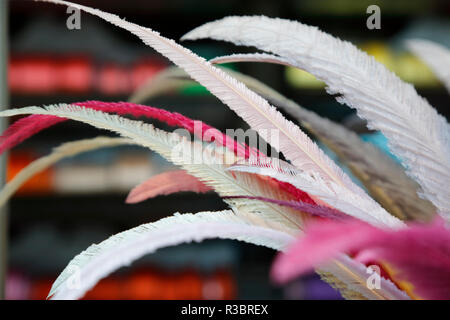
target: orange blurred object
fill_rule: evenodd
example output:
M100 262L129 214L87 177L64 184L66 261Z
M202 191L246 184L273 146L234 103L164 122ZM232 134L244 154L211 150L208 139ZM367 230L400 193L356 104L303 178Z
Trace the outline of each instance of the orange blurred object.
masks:
M123 285L122 280L114 277L110 277L101 280L95 287L86 293L82 300L119 300L124 298L123 295L124 290L123 289Z
M23 194L38 193L43 194L52 192L53 170L50 168L38 173L28 180L18 191L19 194ZM25 167L37 158L33 153L24 151L14 151L9 154L8 158L7 169L7 181L9 182L18 173Z
M49 293L52 285L54 281L54 279L48 278L41 278L43 279L35 280L32 284L30 292L30 297L28 297L32 300L46 300L47 296Z

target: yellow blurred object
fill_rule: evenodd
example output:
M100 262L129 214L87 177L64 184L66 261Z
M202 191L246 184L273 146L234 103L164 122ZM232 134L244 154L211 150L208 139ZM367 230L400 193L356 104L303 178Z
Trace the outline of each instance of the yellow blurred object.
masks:
M371 41L360 46L359 48L375 58L375 60L381 63L403 80L412 84L418 87L424 87L428 88L437 87L441 84L430 69L418 58L407 52L396 54L384 43L376 41ZM318 89L324 87L324 83L305 71L291 67L286 67L285 74L287 81L292 87L306 89Z

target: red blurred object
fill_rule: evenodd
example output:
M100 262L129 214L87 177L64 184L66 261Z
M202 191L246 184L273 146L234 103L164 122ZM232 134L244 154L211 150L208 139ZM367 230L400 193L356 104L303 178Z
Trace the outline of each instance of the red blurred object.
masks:
M55 75L57 70L57 66L51 58L46 56L30 56L26 57L22 57L12 58L10 62L9 77L10 86L12 91L15 92L27 94L48 94L54 92L58 86L58 79Z
M131 88L133 91L150 80L153 76L166 67L164 64L153 59L148 59L138 62L133 68L131 78Z
M80 94L89 92L92 89L94 81L94 70L91 62L89 58L79 56L81 57L70 57L64 58L59 61L57 70L58 72L57 76L59 80L59 91L67 93L71 93Z
M149 268L142 268L128 275L120 276L111 276L101 280L97 285L86 293L82 300L177 300L226 299L236 299L236 289L234 279L230 272L226 270L218 271L211 275L207 276L203 276L196 271L189 269L179 272L172 273L162 272ZM36 300L46 299L54 279L47 278L43 278L32 281L29 297L22 297Z
M98 77L97 89L103 94L108 95L115 95L126 94L131 92L130 81L130 76L128 71L124 68L116 64L109 64L101 67Z
M16 94L31 94L42 95L62 93L67 94L88 94L96 90L105 95L127 95L143 84L166 66L162 61L152 58L142 59L132 66L121 65L116 63L107 63L97 67L89 56L83 55L50 56L42 55L17 55L13 54L10 60L9 69L9 84L12 92Z
M48 278L41 278L43 279L35 280L33 283L31 287L31 291L29 299L34 300L46 300L47 297L50 291L52 285L54 281L54 279Z
M130 276L129 280L125 281L124 289L125 293L126 299L139 300L146 300L161 299L160 288L165 285L159 274L151 270L141 270L136 272Z

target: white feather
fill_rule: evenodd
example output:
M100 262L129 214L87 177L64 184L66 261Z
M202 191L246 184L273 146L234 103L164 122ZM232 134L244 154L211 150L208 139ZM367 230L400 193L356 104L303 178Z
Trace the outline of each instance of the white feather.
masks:
M444 85L449 93L450 91L450 50L447 48L437 43L430 41L422 39L411 39L406 41L406 45L410 50L427 64L441 81Z
M402 81L373 58L364 53L348 42L344 42L317 29L294 21L255 16L256 17L230 17L206 24L186 34L183 38L191 40L205 38L211 38L232 42L239 45L254 46L262 50L276 54L288 60L294 65L314 75L328 85L327 91L331 94L340 94L337 100L357 109L360 116L368 120L370 128L380 130L388 137L391 150L402 159L409 175L418 181L422 188L426 197L440 210L440 214L447 219L450 219L450 137L450 127L444 117L438 114L427 101L418 95L413 86Z
M284 248L296 238L282 232L260 227L254 226L236 216L231 210L217 212L203 212L195 214L176 214L153 223L144 224L137 227L117 234L98 244L94 244L78 255L68 264L54 283L49 294L54 299L79 299L100 280L121 267L126 266L141 257L162 248L192 241L198 242L211 238L234 239L279 250ZM74 277L80 282L74 283Z

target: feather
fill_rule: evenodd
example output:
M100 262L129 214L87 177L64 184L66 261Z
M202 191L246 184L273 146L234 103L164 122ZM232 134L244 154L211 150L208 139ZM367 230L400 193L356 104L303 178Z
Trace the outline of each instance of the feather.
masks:
M396 231L379 229L356 220L343 222L329 220L311 224L307 227L306 235L290 247L286 254L278 256L274 264L272 276L279 281L285 281L307 271L331 258L337 256L339 252L357 252L356 259L372 263L376 262L388 266L387 270L400 287L405 287L411 296L429 299L450 299L450 232L444 225L443 221L439 219L431 224L412 224L407 228ZM413 285L408 289L404 286L405 281ZM393 268L395 272L389 272L389 268Z
M412 85L405 83L379 63L349 43L333 37L315 28L293 21L256 16L254 17L230 17L206 24L186 34L182 39L194 40L207 37L255 47L277 55L292 62L295 66L309 72L328 85L327 92L338 96L336 100L358 110L358 115L367 120L370 128L382 131L389 140L391 151L402 159L409 175L421 184L424 195L438 208L440 214L450 220L450 150L449 146L450 136L450 128L445 118L438 114L425 99L419 96Z
M235 54L217 57L209 60L210 63L215 64L220 64L238 62L259 62L268 63L279 64L287 66L291 66L290 61L281 57L264 53L252 53L248 54Z
M44 108L36 107L30 107L0 111L0 117L27 114L39 114L57 116L83 122L99 128L116 132L133 140L137 144L147 147L157 152L169 161L184 168L190 174L198 178L203 182L211 187L222 196L242 195L259 196L284 200L292 200L292 196L270 185L265 180L257 179L251 175L226 172L224 167L228 163L235 163L239 158L225 148L219 149L213 144L205 144L197 141L191 142L175 133L169 133L155 128L149 124L94 110L72 105L62 104L55 106L48 106ZM250 219L259 219L268 226L280 228L289 232L298 233L296 229L302 226L305 217L298 212L288 208L281 210L278 206L270 204L262 204L258 201L246 199L227 200L232 207Z
M203 240L212 238L233 239L267 247L281 251L287 244L293 241L293 237L281 232L255 226L249 224L235 215L231 210L217 212L203 212L195 214L177 214L160 220L156 222L144 224L132 229L117 234L98 244L94 244L75 257L63 271L54 283L49 294L54 299L76 299L81 297L101 279L123 266L128 265L137 259L161 248L194 241L199 242ZM74 276L79 278L79 286L74 285Z
M370 199L361 188L354 184L348 176L331 160L318 147L313 141L293 123L285 119L282 114L278 111L265 100L250 90L244 85L185 48L179 45L172 40L162 37L155 31L125 21L117 16L84 6L60 0L38 0L72 7L97 16L117 26L127 30L139 37L144 43L152 47L182 68L194 79L204 86L245 120L257 131L262 138L268 142L273 142L274 135L278 138L279 144L272 145L277 151L281 151L294 165L307 171L318 172L324 178L339 184L351 192ZM383 215L390 216L384 210Z
M135 92L131 95L128 101L134 103L141 103L153 96L162 94L160 92L171 92L190 85L194 82L191 78L177 79L175 75L181 73L185 77L187 76L185 72L180 69L176 67L167 67L152 77L145 83L141 86L137 88Z
M447 48L437 43L430 41L422 39L411 39L406 41L406 45L408 48L410 50L427 64L436 75L446 88L449 93L450 91L450 50Z
M261 197L237 196L232 196L223 198L227 199L236 199L241 198L252 199L267 202L273 203L282 206L286 206L300 211L305 212L311 215L320 217L324 218L328 218L338 220L342 220L348 218L345 214L334 209L324 206L313 204L306 203L298 201L291 200L287 200L281 201L283 200L272 199Z
M330 262L316 270L323 280L329 282L334 288L338 290L345 299L356 300L409 300L411 299L405 292L401 290L392 282L390 280L383 277L380 278L380 288L369 288L367 281L370 275L367 271L367 267L363 264L350 258L346 255L339 255L337 258L330 260Z
M190 191L200 193L210 192L211 188L207 186L196 178L188 174L183 170L178 170L176 171L168 171L154 176L140 184L131 190L126 200L126 203L137 203L161 195L166 195L177 192L186 191Z
M161 121L171 126L181 126L190 132L195 134L201 139L209 139L210 142L213 137L216 143L230 148L240 155L244 156L260 154L256 150L240 145L233 139L222 133L218 130L198 120L193 120L178 113L152 107L123 102L115 103L111 102L91 101L87 101L73 104L106 112L112 112L120 115L124 115L128 114L137 117L145 117ZM24 140L40 131L56 124L68 120L59 117L44 115L33 115L21 119L16 122L6 130L0 139L0 154L6 150L18 144Z
M305 128L334 152L339 158L365 186L372 197L391 213L402 220L409 220L430 221L436 212L436 208L428 201L419 197L417 193L419 189L418 184L408 177L400 166L374 146L361 140L357 134L341 125L321 117L315 113L305 109L293 101L283 96L276 91L254 78L231 70L225 70L231 75L245 84L251 89L267 99L298 121ZM157 89L151 90L150 82L147 89L143 87L140 95L146 99L164 92L165 83L169 83L173 80L181 80L186 86L187 76L185 72L177 68L169 68L157 75L158 81Z
M135 91L128 100L134 103L142 103L156 96L159 96L170 92L174 90L178 91L180 89L197 83L184 71L184 70L178 67L172 66L166 68L159 72L153 77L152 77Z
M252 159L247 160L243 160L228 168L227 170L235 172L245 172L268 176L280 181L286 182L291 184L297 188L303 190L309 194L315 196L325 204L356 218L380 227L391 227L396 228L404 225L400 220L390 215L385 217L377 212L383 210L376 203L369 201L365 198L358 195L349 193L341 186L328 181L323 180L320 175L308 174L301 171L289 164L278 159L266 158L260 158L256 160Z
M54 149L52 153L46 156L39 158L28 165L23 169L10 181L3 187L0 193L0 207L2 207L9 199L26 181L39 172L40 172L51 166L62 159L100 148L117 146L127 144L135 144L132 140L121 138L112 138L99 136L99 137L71 142L65 143Z

